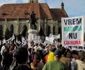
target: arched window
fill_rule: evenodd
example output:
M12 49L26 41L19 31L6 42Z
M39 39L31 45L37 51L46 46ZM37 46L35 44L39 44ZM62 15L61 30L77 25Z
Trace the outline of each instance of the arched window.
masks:
M40 36L45 36L44 31L44 30L41 26L39 33Z
M58 34L61 34L61 27L59 27L58 30Z
M51 30L50 26L47 26L47 36L49 36L49 35L51 31Z
M62 35L61 28L60 26L58 29L58 34L60 34L60 41L62 39Z
M13 36L14 30L14 28L13 23L10 27L11 36L12 34Z
M0 25L0 40L4 39L3 38L3 27L4 26Z
M5 35L5 39L10 39L8 38L12 37L10 30L7 28L6 27Z
M26 25L24 25L23 28L22 32L22 36L26 37L27 31L28 30Z
M0 27L0 31L4 29L3 28L1 24Z
M53 26L53 35L55 35L55 26Z

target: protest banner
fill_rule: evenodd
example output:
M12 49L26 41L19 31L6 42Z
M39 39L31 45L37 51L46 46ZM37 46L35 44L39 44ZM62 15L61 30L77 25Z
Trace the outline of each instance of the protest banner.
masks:
M52 38L54 37L45 37L45 42L48 44L52 44L54 39Z
M34 42L40 44L41 42L40 36L35 36L35 38L33 40Z
M77 17L67 18L63 18L61 19L62 23L62 45L65 46L83 46L84 44L83 45L84 39L84 26L83 28L84 24L84 18L82 15L81 17Z

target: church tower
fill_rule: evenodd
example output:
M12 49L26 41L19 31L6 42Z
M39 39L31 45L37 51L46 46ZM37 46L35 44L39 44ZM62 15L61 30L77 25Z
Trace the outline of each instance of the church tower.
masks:
M29 0L29 3L38 3L38 0Z
M61 5L61 9L64 10L64 3L62 1Z

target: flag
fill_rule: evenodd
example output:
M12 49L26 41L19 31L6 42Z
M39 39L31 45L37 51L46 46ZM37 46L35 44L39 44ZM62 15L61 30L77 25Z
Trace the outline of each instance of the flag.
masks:
M11 39L12 39L12 42L15 38L14 33Z
M60 34L58 34L57 37L58 40L60 38Z
M22 37L22 45L26 45L27 43L24 37Z

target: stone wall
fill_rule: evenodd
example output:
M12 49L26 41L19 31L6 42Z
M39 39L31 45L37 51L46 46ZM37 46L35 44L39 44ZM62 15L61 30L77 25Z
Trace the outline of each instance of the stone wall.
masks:
M4 26L3 27L3 35L5 35L6 27L7 29L8 27L9 31L12 24L14 28L14 34L16 34L17 35L22 33L23 29L23 28L26 24L28 31L30 27L30 25L29 20L21 20L17 19L13 20L9 20L5 19L6 20L0 20L0 25ZM58 34L58 27L60 27L59 23L60 25L60 23L57 22L59 21L53 20L39 19L38 19L36 23L37 29L38 33L39 32L41 27L42 27L45 34L46 36L48 31L49 31L48 26L50 27L50 33L54 34L53 33L53 27L55 27L55 34ZM28 33L28 32L27 31L27 33Z

